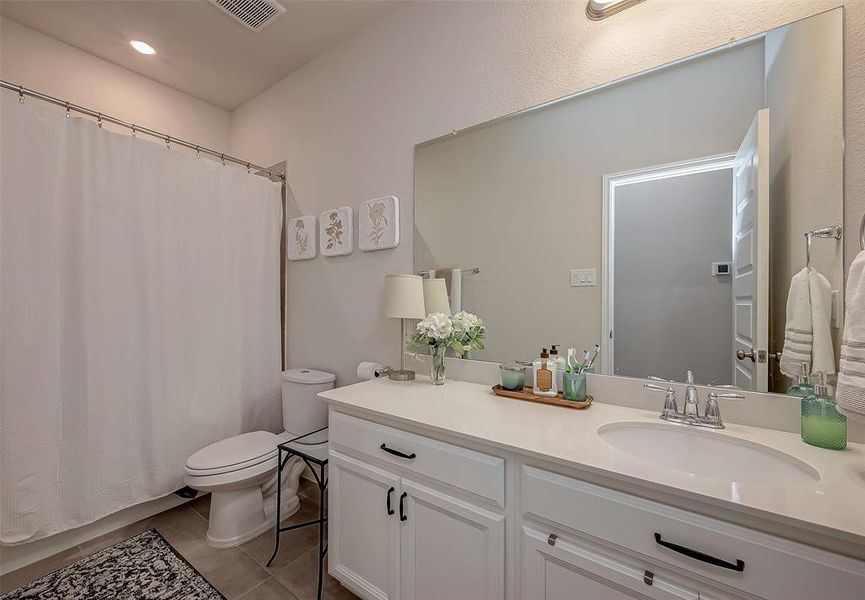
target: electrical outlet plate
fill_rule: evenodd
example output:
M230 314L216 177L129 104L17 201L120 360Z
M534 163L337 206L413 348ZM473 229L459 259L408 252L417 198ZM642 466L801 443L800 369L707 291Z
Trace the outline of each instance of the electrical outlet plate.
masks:
M570 273L570 287L595 287L597 284L596 269L572 269Z

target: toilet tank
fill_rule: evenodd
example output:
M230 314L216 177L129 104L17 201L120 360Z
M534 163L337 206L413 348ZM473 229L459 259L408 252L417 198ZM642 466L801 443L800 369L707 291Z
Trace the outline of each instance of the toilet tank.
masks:
M283 425L286 431L292 434L301 435L327 426L327 402L316 396L319 392L334 388L335 375L327 372L305 368L294 368L282 372L282 391Z

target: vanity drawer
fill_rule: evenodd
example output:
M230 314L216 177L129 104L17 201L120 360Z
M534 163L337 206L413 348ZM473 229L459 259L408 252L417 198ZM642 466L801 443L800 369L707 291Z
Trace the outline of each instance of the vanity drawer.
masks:
M524 516L535 516L646 556L653 559L767 599L790 600L811 600L830 597L834 600L862 600L865 595L865 563L750 530L529 466L523 466L521 480L521 510ZM703 559L685 554L690 550L702 553ZM708 563L713 558L723 561L723 565ZM664 547L662 543L675 545L679 550ZM737 561L742 561L742 571L736 570Z
M329 417L329 434L331 446L374 457L397 466L402 469L423 475L489 499L504 507L504 459L355 417L331 410Z

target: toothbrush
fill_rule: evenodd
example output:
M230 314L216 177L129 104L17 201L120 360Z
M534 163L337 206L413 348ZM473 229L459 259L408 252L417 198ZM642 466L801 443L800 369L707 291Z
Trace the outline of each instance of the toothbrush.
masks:
M567 372L569 373L576 372L578 364L576 360L576 352L575 348L569 348L568 350L566 362L567 366Z
M600 348L598 344L596 344L592 355L589 361L585 366L585 369L591 368L595 361L598 355L599 351Z
M580 364L580 370L582 371L585 367L587 363L589 355L589 351L588 350L584 350L584 354L582 360Z

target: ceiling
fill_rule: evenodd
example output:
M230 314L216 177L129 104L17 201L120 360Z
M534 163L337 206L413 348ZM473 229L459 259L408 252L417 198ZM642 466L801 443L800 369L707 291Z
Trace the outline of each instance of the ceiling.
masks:
M287 12L262 31L254 33L204 0L128 0L124 1L80 0L3 0L0 4L0 15L116 64L228 110L234 109L394 8L398 2L377 0L279 0ZM129 46L129 39L141 39L158 50L155 56L143 56Z

